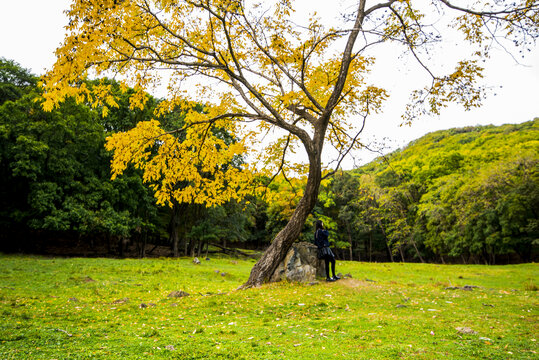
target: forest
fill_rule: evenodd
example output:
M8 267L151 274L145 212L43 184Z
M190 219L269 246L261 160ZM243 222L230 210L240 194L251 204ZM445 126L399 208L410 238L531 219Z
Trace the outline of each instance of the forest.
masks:
M160 100L150 96L143 108L130 107L131 89L124 93L119 83L104 78L99 84L105 83L117 93L118 106L105 110L92 104L68 99L50 112L43 111L39 78L11 60L0 59L0 202L0 251L66 255L135 257L156 256L207 256L211 252L238 249L263 250L287 222L301 197L306 179L276 176L265 191L212 206L172 202L166 206L156 204L155 189L145 184L141 168L130 167L115 179L111 180L112 153L105 149L106 137L133 129L139 122L152 119ZM517 125L467 127L430 133L403 148L356 169L338 172L322 181L317 203L306 223L299 240L312 241L313 221L321 218L329 229L335 252L340 259L377 262L422 262L491 264L536 261L539 253L539 118ZM164 130L176 129L186 115L180 109L157 119ZM228 144L238 141L224 129L214 131L216 137ZM239 168L244 159L236 155L227 166ZM87 81L87 88L97 87L98 81Z

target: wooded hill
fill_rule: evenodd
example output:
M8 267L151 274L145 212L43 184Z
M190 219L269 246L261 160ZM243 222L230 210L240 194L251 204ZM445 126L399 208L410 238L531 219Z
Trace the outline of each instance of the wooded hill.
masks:
M304 180L278 177L270 184L265 197L252 196L243 202L234 201L210 208L195 204L173 204L172 208L156 206L153 192L143 183L141 171L132 168L114 181L110 180L110 153L104 149L105 138L113 133L131 129L140 121L150 119L159 99L150 98L144 109L130 109L127 95L103 118L101 108L69 100L51 112L43 112L37 78L12 61L0 59L0 227L0 250L94 256L201 255L211 244L220 245L211 249L228 251L231 246L259 249L265 248L287 221L301 196ZM312 241L314 219L322 219L330 230L334 247L340 258L367 261L485 262L490 263L536 260L539 246L539 155L539 119L522 124L455 129L428 134L405 148L352 171L342 172L323 182L317 204L303 230L301 240ZM174 112L159 120L164 129L175 129L182 120L182 113ZM110 80L108 84L119 91L119 85ZM233 141L224 131L219 137ZM161 251L153 251L157 245Z
M321 204L320 211L335 221L339 232L334 235L343 246L346 242L354 244L349 254L359 260L375 260L408 261L451 261L494 264L498 261L530 261L536 259L539 242L539 118L532 121L516 125L470 127L433 132L411 143L405 148L378 159L358 169L335 177L331 186L321 192ZM386 259L379 254L385 249Z

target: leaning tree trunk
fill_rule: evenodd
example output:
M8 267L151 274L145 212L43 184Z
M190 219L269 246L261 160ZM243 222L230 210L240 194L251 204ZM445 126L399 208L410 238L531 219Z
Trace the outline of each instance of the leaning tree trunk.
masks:
M283 260L291 246L299 236L303 226L312 209L313 209L317 199L319 187L321 180L321 165L320 156L310 157L310 166L308 178L304 194L289 221L286 225L276 236L270 245L263 254L261 258L254 266L246 283L241 286L243 289L261 285L268 282L279 263Z

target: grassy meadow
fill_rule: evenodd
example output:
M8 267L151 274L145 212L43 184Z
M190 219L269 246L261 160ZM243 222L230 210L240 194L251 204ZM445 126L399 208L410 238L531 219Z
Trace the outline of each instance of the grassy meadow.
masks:
M313 285L281 282L243 291L236 290L247 278L254 261L228 258L213 258L196 266L190 259L152 259L52 258L29 256L0 255L0 359L339 359L539 359L538 265L479 266L337 262L337 271L353 276L334 283L319 282ZM190 296L174 297L170 293L186 292Z

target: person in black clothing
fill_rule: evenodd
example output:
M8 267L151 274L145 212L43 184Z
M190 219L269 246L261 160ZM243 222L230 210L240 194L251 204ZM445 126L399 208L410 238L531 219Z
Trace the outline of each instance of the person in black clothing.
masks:
M329 242L328 238L329 232L325 229L321 220L317 220L315 224L314 244L318 247L318 259L324 259L325 261L326 281L330 282L335 281L339 279L335 274L335 257L333 253L329 247ZM334 277L330 277L329 265L331 264L331 268L333 276Z

